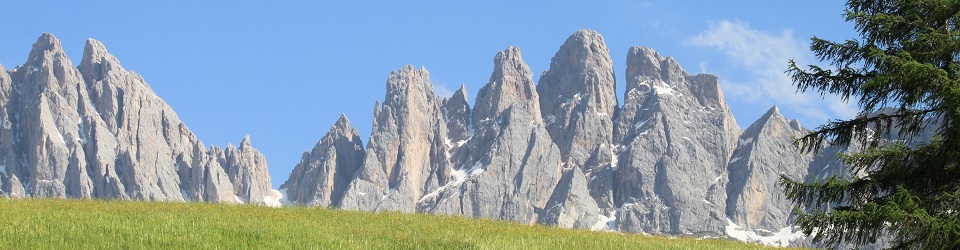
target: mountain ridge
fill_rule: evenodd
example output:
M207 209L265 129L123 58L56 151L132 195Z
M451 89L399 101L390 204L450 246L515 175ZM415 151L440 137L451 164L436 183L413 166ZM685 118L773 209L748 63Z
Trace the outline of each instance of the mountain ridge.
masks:
M0 116L4 120L0 131L0 149L4 181L0 188L10 197L26 197L114 198L139 200L196 201L235 203L250 201L255 203L277 205L277 195L272 191L263 156L249 145L249 137L245 137L239 151L229 146L225 152L217 147L207 148L179 119L170 107L153 92L141 76L120 66L119 60L109 53L101 42L91 39L86 41L80 65L75 67L64 52L59 40L51 34L45 32L35 42L25 64L0 72Z
M626 88L622 104L616 95L616 82L610 55L599 32L581 29L569 37L551 61L550 69L544 72L536 84L517 47L509 47L494 55L494 68L488 83L480 89L471 110L463 85L452 97L441 100L427 93L412 106L403 106L402 111L419 110L417 114L428 114L422 124L410 129L409 120L380 118L386 113L394 115L396 97L408 104L411 96L399 97L391 89L409 85L422 89L432 89L428 76L408 82L397 82L396 72L412 72L413 66L405 66L388 77L384 102L375 102L374 128L365 149L366 159L350 184L356 191L342 194L352 203L326 206L350 210L414 212L463 215L587 229L673 235L721 236L781 245L808 243L791 228L793 207L777 189L776 181L782 171L800 179L819 175L824 156L803 155L786 147L804 130L797 121L784 119L776 106L743 131L727 105L717 76L706 74L689 75L671 56L664 57L649 47L632 47L627 53ZM408 152L431 156L405 161L398 175L374 159L408 159ZM417 146L431 151L409 151L403 137L412 129L428 137ZM792 159L789 164L769 165L777 156ZM421 180L417 191L405 183L410 179ZM415 74L429 76L422 66ZM392 181L383 180L388 172L395 176ZM422 177L407 179L411 171ZM786 232L771 235L765 232Z
M123 68L98 40L87 39L80 65L74 67L54 36L45 33L38 38L25 64L7 71L0 65L0 178L0 193L13 197L116 198L120 199L320 206L362 211L396 211L470 216L576 228L653 234L728 237L771 244L807 244L792 228L793 204L786 201L775 182L782 172L796 179L814 180L825 173L839 173L825 154L805 155L791 149L791 138L807 132L797 121L784 118L775 106L743 131L726 103L717 75L687 73L671 56L664 57L652 48L634 47L627 50L624 99L618 99L613 60L602 36L595 31L581 30L572 34L560 47L537 82L517 47L509 47L496 53L490 78L474 97L473 108L464 85L446 99L437 95L425 67L405 66L388 74L384 98L374 103L372 128L366 143L343 113L310 151L306 151L279 190L272 190L265 157L251 145L249 134L236 146L205 146L138 74Z

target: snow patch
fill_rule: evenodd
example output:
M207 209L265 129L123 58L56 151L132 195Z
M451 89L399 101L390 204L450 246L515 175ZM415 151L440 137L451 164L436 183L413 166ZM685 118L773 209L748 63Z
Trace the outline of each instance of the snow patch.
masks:
M236 196L235 194L235 198L236 202L240 203L238 204L242 204L246 203L240 196Z
M656 86L653 87L656 94L661 95L668 95L675 96L674 91L674 90L668 87Z
M567 108L565 107L578 103L582 100L581 95L579 92L572 97L573 98L568 99L565 103L561 104L562 109L563 108Z
M680 137L683 139L689 141L693 141L689 138L684 136L685 137Z
M263 197L264 205L271 207L278 208L283 206L290 203L287 200L286 189L277 190L271 189L266 196Z
M60 131L58 127L57 129L55 125L54 127L58 138L61 143L66 144L64 137Z
M82 121L82 119L78 119L79 129L79 136L78 140L82 143L80 144L86 145L87 141L87 135L86 137L87 131L85 125Z
M470 177L474 177L479 175L482 174L485 170L480 162L481 161L477 161L467 172L469 176Z
M547 124L551 124L555 122L556 120L556 116L551 114L547 116Z
M189 201L189 196L187 191L181 188L180 190L181 196L182 194L182 199L185 201Z
M610 164L612 171L617 171L618 169L618 162L620 155L616 153L615 147L610 147L610 155L612 156Z
M445 137L444 140L444 145L445 145L447 149L445 150L444 151L445 158L449 159L450 157L451 159L450 150L454 148L451 140L449 137Z
M777 246L784 247L789 246L790 242L805 238L801 230L793 231L793 227L789 227L781 228L778 232L774 232L769 236L761 236L754 232L746 230L735 224L731 219L727 218L728 225L725 227L725 231L728 236L747 242L754 242L772 246ZM760 231L761 229L756 230Z
M752 138L740 139L738 141L738 146L742 146L753 142L754 138L750 137Z
M613 211L609 217L602 214L598 215L598 220L592 227L591 225L591 230L596 231L617 231L616 215L616 211Z
M710 184L713 185L719 182L719 181L722 177L722 173L720 176L716 177L714 181Z
M4 165L0 165L0 173L4 174L2 175L4 176L8 176L8 172L6 170L6 166Z
M634 126L635 129L638 129L643 126L647 123L650 122L653 118L651 117L646 120L636 123Z
M735 157L730 160L730 164L734 163L740 160L742 158L738 157Z
M447 189L457 187L470 177L474 177L480 175L486 170L482 168L480 161L477 161L470 169L463 169L465 168L454 170L450 169L451 173L452 180L449 181L444 185L421 197L421 199L416 203L420 203L437 196L442 192Z
M597 112L597 115L601 117L605 117L609 115L608 114L604 112Z

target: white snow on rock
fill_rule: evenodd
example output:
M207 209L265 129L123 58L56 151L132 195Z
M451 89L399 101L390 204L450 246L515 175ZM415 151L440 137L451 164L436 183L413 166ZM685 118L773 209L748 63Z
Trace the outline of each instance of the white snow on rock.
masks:
M263 197L265 206L277 208L285 206L284 205L290 203L286 199L286 189L277 190L271 189L269 194Z
M603 214L598 214L598 220L591 228L591 230L596 231L617 231L616 216L616 211L614 211L609 217Z
M646 123L650 122L653 118L651 117L646 120L636 123L634 126L635 129L638 129L645 125Z
M746 230L737 225L731 220L727 218L728 225L724 228L727 235L736 239L746 242L753 242L773 246L785 247L789 245L791 241L799 240L805 238L801 230L793 231L793 227L786 227L781 229L777 232L772 232L771 236L762 236L752 231Z
M655 86L653 87L656 94L661 95L668 95L675 96L674 91L673 89L669 87Z
M735 157L731 159L730 162L731 164L736 162L740 160L742 158L738 157Z
M438 188L429 193L422 196L418 203L425 201L431 198L435 197L445 190L449 188L457 187L470 177L474 177L482 174L485 170L482 165L478 160L471 168L467 169L463 168L455 170L451 170L451 174L452 180L446 183L445 185Z

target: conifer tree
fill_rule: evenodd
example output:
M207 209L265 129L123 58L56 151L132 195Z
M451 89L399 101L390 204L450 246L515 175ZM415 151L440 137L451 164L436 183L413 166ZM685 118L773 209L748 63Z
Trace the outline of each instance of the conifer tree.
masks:
M788 198L807 207L806 211L798 210L796 221L805 234L813 236L815 241L831 244L839 243L868 244L890 235L894 248L960 249L960 111L960 0L848 0L844 16L848 22L853 22L861 38L837 43L812 37L811 49L820 60L831 63L829 67L808 66L802 69L790 60L788 71L799 91L838 95L859 105L860 111L855 118L847 120L832 120L797 141L802 152L819 151L824 144L844 146L853 145L853 153L838 156L847 164L852 177L833 177L812 183L805 183L782 176L780 182ZM925 129L936 129L933 140L920 141L916 136ZM894 112L876 112L885 107L894 107ZM903 139L891 138L892 133Z

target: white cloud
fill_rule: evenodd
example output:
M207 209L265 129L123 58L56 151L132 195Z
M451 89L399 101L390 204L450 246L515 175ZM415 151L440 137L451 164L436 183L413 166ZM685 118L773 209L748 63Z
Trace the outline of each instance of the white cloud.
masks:
M780 105L782 109L790 110L807 118L822 122L829 118L848 118L856 114L856 108L833 96L820 97L818 93L799 93L786 72L788 60L795 59L800 66L814 61L805 43L794 37L790 29L775 33L752 29L749 25L738 20L721 20L717 22L710 22L706 30L691 38L688 43L692 45L716 49L723 53L739 69L745 70L750 80L737 83L724 80L720 82L726 93L738 101L757 104L769 102Z
M441 84L434 83L433 88L434 86L434 91L437 96L441 98L447 98L451 97L454 93L454 91Z

